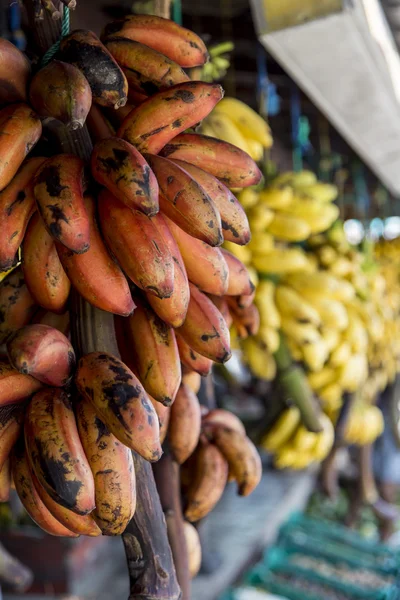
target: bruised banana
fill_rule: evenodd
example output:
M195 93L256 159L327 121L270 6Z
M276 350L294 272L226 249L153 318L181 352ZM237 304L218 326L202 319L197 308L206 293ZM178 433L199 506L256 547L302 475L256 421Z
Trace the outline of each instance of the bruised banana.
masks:
M34 395L28 407L25 418L25 442L30 464L39 482L56 502L78 514L83 515L90 513L95 507L95 494L93 477L79 437L74 413L71 401L65 392L58 388L46 388Z
M83 199L83 177L84 161L75 155L61 154L48 159L43 163L36 174L34 181L34 193L38 208L47 230L53 238L74 252L83 253L89 250L90 242L89 232L90 226Z
M230 471L237 482L239 495L246 496L253 492L261 480L262 470L261 460L257 450L251 440L241 433L226 426L221 425L212 429L210 437L212 441L218 448L228 463Z
M5 343L12 334L20 328L29 323L37 307L35 302L26 285L23 275L21 267L17 267L6 276L0 283L0 344Z
M60 54L62 60L75 66L81 71L89 83L92 93L93 101L103 106L108 106L116 109L125 105L127 100L128 84L126 78L117 63L105 47L93 32L86 30L80 29L74 31L60 41Z
M61 244L57 242L56 247L62 265L69 279L80 295L93 305L102 310L125 316L131 314L135 306L132 299L128 283L119 266L110 255L101 235L96 218L96 208L94 199L86 195L84 199L85 208L89 219L90 227L89 233L90 237L90 247L84 254L76 254Z
M176 85L191 80L179 65L164 55L150 47L139 42L118 36L111 36L104 39L104 44L122 69L127 79L130 90L135 90L148 96Z
M213 361L206 357L193 350L179 334L177 331L176 338L178 346L180 358L182 364L189 369L194 371L202 376L206 376L211 372Z
M101 191L98 201L99 218L102 232L107 244L117 259L123 270L136 285L145 291L154 294L160 298L167 298L172 295L174 284L174 262L168 248L159 231L150 218L138 211L133 211L114 197L106 190Z
M152 15L130 15L107 24L100 38L104 41L109 35L117 36L137 41L158 51L184 68L188 68L203 65L208 59L208 53L205 45L199 36L192 31L181 26L171 20Z
M18 495L25 509L34 522L43 530L47 533L51 535L63 537L77 537L77 534L69 530L56 519L46 507L39 495L34 485L29 466L26 452L23 443L17 443L14 449L11 460L12 476Z
M5 361L0 361L0 406L4 406L10 404L14 404L22 402L28 398L42 387L41 382L29 375L21 373L9 363Z
M194 475L190 483L186 493L186 508L184 512L185 518L192 522L198 521L211 512L223 494L227 482L228 474L228 464L223 455L217 447L210 443L201 440L193 456L193 465Z
M149 155L147 159L158 180L160 191L160 207L165 215L188 234L205 242L211 246L219 246L223 241L221 221L217 208L201 186L192 178L190 174L173 162L165 158Z
M181 465L191 456L198 444L201 426L201 413L199 401L196 394L185 384L181 383L174 402L171 408L171 412L168 433L168 445L175 460Z
M179 227L172 221L168 220L167 223L178 245L185 267L189 281L194 284L204 292L218 296L222 296L227 292L228 284L228 270L226 262L221 250L206 243L188 234Z
M221 248L221 251L228 267L229 274L228 277L228 285L226 295L231 296L249 295L253 293L255 287L250 278L249 273L245 265L240 260L227 250Z
M175 328L181 326L186 317L190 295L188 279L184 263L178 246L171 232L166 219L160 212L151 219L159 232L171 255L174 265L174 277L173 290L169 298L158 298L153 294L147 293L146 296L148 301L158 316L168 324Z
M28 223L32 215L36 209L35 200L31 183L36 172L46 158L37 157L28 159L23 163L15 176L5 189L0 192L0 217L2 225L2 234L0 240L0 271L8 271L17 261L17 253L25 234Z
M96 507L92 514L103 535L119 535L124 532L136 509L136 482L132 452L114 436L97 416L94 407L86 400L81 399L78 403L76 410L78 430L82 444L94 477Z
M181 371L178 348L175 337L174 330L155 314L153 310L143 300L135 299L136 307L134 312L122 325L126 333L127 348L131 352L133 363L138 376L147 393L151 395L154 399L168 406L173 403L181 381Z
M29 90L30 102L38 115L45 118L49 117L59 120L70 129L75 130L83 127L92 104L92 93L88 81L78 68L70 64L53 59L49 64L38 71L33 78Z
M42 127L40 119L28 105L23 103L19 104L13 104L0 110L0 155L8 159L0 161L0 192L10 183L26 156L32 149L38 141L42 132Z
M223 91L221 85L217 84L190 81L176 85L152 96L137 107L128 115L119 128L117 135L125 139L136 147L142 153L157 154L163 147L180 133L188 128L193 127L206 116L223 96Z
M188 310L185 322L177 331L188 345L195 351L215 362L222 363L226 362L231 356L229 330L221 314L212 301L192 284L190 284L190 292L191 296Z
M261 179L262 175L256 164L250 156L235 146L218 139L194 133L183 133L166 143L160 154L171 159L176 159L190 163L206 171L221 181L229 188L243 188L257 184Z
M0 106L27 101L27 93L28 83L31 71L30 63L27 58L16 46L6 39L0 38L0 53L1 57L0 70Z
M136 148L124 140L116 137L110 137L95 144L91 157L91 172L96 181L107 188L112 194L132 210L139 210L150 217L159 211L159 191L157 179L146 161Z
M75 383L81 395L92 403L96 412L113 435L121 442L151 462L158 460L162 453L159 437L159 422L155 411L140 382L122 361L110 354L98 352L93 352L80 359L75 379Z
M47 385L59 387L65 386L70 381L75 364L75 355L72 345L66 336L56 329L42 324L33 324L22 327L7 344L7 350L11 364L21 373L32 376Z
M0 468L2 468L7 459L22 430L24 415L24 410L22 406L16 405L9 405L6 409L2 408L0 415Z
M71 285L59 259L54 240L47 231L39 214L37 212L30 220L22 245L22 268L26 284L32 296L39 306L53 312L64 313L69 294Z
M173 160L178 166L187 171L209 196L218 210L220 214L223 236L225 241L230 241L236 244L244 245L248 243L250 239L250 230L248 220L245 212L240 203L233 194L224 184L211 174L187 162L179 160Z

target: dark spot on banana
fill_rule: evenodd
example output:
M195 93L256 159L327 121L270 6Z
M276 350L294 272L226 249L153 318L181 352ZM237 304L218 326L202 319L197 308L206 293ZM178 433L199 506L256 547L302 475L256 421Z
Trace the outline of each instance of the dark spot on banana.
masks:
M159 133L168 127L169 126L165 125L157 128L141 135L140 138L143 140L145 140Z
M180 119L176 119L172 124L172 129L181 127L182 123L182 120Z
M36 180L36 184L46 183L46 190L50 197L59 197L64 189L68 187L61 184L60 171L59 173L60 166L50 165L52 166L45 167L41 170Z
M181 100L185 103L193 103L195 100L195 95L191 92L188 90L176 90L172 96L168 98L169 97L165 98L165 101ZM193 87L188 82L187 86L189 87Z
M227 231L231 231L232 235L237 238L239 237L239 234L232 224L230 224L226 221L222 219L221 218L221 222L223 230Z
M151 171L149 166L145 166L143 169L143 178L133 179L133 182L137 184L140 188L141 192L146 196L150 196L150 173Z

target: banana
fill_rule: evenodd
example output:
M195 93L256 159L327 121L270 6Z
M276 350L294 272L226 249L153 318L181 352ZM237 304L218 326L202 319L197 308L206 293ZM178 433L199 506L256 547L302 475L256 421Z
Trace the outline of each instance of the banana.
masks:
M220 249L228 267L228 287L225 294L229 296L250 295L254 292L254 287L246 267L239 259L225 249Z
M150 217L159 211L158 197L159 189L156 178L146 161L136 148L124 140L116 137L110 137L95 144L91 157L91 172L96 181L107 188L112 194L132 210L139 210Z
M218 84L189 81L179 84L153 95L132 111L123 122L116 135L125 139L136 147L142 153L156 154L177 135L183 131L193 126L206 117L223 95L222 87Z
M303 193L311 197L321 203L325 203L334 201L338 195L338 189L336 185L320 182L314 181L316 182L302 184L294 181L294 186L298 189Z
M193 284L189 284L191 297L185 322L177 331L185 341L193 350L215 362L222 363L226 362L231 356L229 336L229 331L221 314L209 298L197 289Z
M50 117L59 120L70 129L75 130L83 127L92 104L92 93L88 81L81 71L76 67L67 63L52 59L50 63L36 73L32 80L29 91L30 102L37 114L44 118Z
M302 322L303 323L310 323L316 326L319 326L321 322L320 316L317 310L303 299L301 295L289 287L284 285L277 285L275 292L275 299L276 305L280 313L288 317Z
M0 344L5 343L10 336L21 327L29 323L37 307L37 306L25 283L21 267L17 267L8 274L0 283Z
M318 371L308 373L307 378L311 388L316 391L323 387L327 386L335 382L338 378L338 371L327 365Z
M329 362L332 367L338 367L346 363L349 359L351 355L351 348L350 344L346 341L342 341L332 352L329 359Z
M129 15L122 19L109 23L105 28L101 36L102 41L106 39L109 35L122 37L137 41L158 51L177 63L182 67L187 68L203 65L208 59L208 52L201 38L193 32L168 19L152 15Z
M42 501L34 485L29 466L26 452L23 443L18 443L12 455L11 460L12 477L19 497L25 509L34 522L43 530L50 535L65 537L78 537L77 534L72 532L59 522L50 512Z
M20 434L22 429L24 416L24 410L22 406L18 405L10 405L7 409L2 408L0 418L0 470L8 458L12 449Z
M307 268L308 264L307 258L303 250L295 247L291 248L275 248L271 250L271 252L265 255L253 255L253 266L262 274L281 274L292 273L297 271L301 271Z
M291 444L298 453L307 453L312 450L315 445L316 441L316 434L312 432L308 431L304 425L300 424L291 440Z
M189 369L194 371L202 376L206 376L211 372L212 366L213 361L206 357L193 350L179 334L177 331L176 338L178 346L180 358L182 364Z
M261 326L267 326L275 329L279 329L281 324L281 317L275 303L275 285L272 281L266 280L261 280L257 286L254 301L259 311Z
M167 219L168 226L179 248L184 264L189 281L194 284L202 291L211 294L222 296L227 292L228 286L228 267L221 249L212 246L188 234L173 222Z
M90 226L83 199L83 176L84 164L83 160L74 155L62 154L48 159L43 163L37 172L34 181L34 193L38 208L47 230L53 238L74 252L83 253L89 249L90 243L89 232Z
M302 351L303 357L304 362L311 371L318 371L322 369L329 356L329 349L324 339L321 336L321 338L312 343L307 345L307 344L302 347Z
M289 214L283 213L276 211L272 220L268 226L267 231L275 237L284 241L297 242L306 240L310 234L310 228L308 224L305 220Z
M274 453L285 445L291 439L301 420L300 409L296 406L290 406L289 408L285 409L275 422L273 424L271 428L263 438L260 445L266 450Z
M257 307L253 304L247 307L239 309L237 306L235 307L228 296L228 302L230 309L231 318L234 324L238 330L242 330L244 328L245 333L244 337L253 336L257 334L259 330L260 324L260 316Z
M160 196L159 200L161 211L188 234L205 242L212 246L219 246L223 241L221 221L217 208L202 187L192 178L190 174L173 162L165 158L148 155L147 159L157 178L160 189Z
M362 354L353 354L340 369L340 384L344 390L351 392L355 392L360 385L367 379L368 373L368 362L365 354L361 353Z
M81 71L89 83L92 93L93 101L103 106L118 108L125 105L127 101L128 83L125 76L115 60L94 33L87 30L80 29L74 31L60 41L60 55L62 60L75 66Z
M270 353L273 354L278 350L280 342L279 332L277 329L264 325L258 329L257 337L263 342Z
M131 107L135 108L139 106L141 104L148 99L148 96L144 94L138 92L132 89L131 88L128 92L128 99L131 104ZM120 122L121 123L123 122L123 118ZM128 114L127 112L125 116Z
M184 513L186 519L192 522L198 521L211 512L220 499L227 483L228 471L228 464L224 457L218 448L212 444L201 440L193 456L193 463L194 475L190 482L186 495L186 507Z
M243 309L248 307L244 306L237 304L238 299L242 298L241 296L235 297L230 298L212 295L209 294L209 297L220 312L224 319L228 327L230 328L232 324L232 318L229 305L228 300L232 301L237 309ZM247 299L247 295L242 297Z
M162 453L159 437L159 423L157 415L140 382L122 361L110 354L98 352L93 352L80 359L75 379L75 383L81 395L92 403L96 412L113 435L121 442L137 452L147 460L152 461L157 461Z
M11 181L21 165L26 156L38 142L42 132L42 126L39 118L27 104L12 104L0 110L0 155L8 159L0 161L0 191L4 189Z
M202 554L200 538L198 533L196 529L192 524L187 521L184 521L184 530L186 545L188 553L189 570L190 576L193 579L197 575L199 571L201 566Z
M36 158L26 159L13 179L8 185L0 194L0 217L2 225L2 234L0 240L0 271L8 271L17 261L17 253L24 236L29 220L36 208L32 185L30 185L35 173L45 159L38 157Z
M265 231L259 232L257 231L252 234L252 237L249 243L248 248L251 252L257 255L263 255L268 254L274 249L275 245L275 241L273 236Z
M262 467L260 457L256 448L249 438L237 431L224 426L213 427L211 434L207 431L207 435L217 447L225 458L229 466L229 469L237 482L239 495L244 496L251 494L260 482L262 474Z
M157 316L146 302L135 297L136 308L132 315L121 325L126 333L127 347L131 354L135 370L145 390L156 400L168 406L174 402L181 380L181 369L178 348L175 336L174 330Z
M249 247L250 244L246 246L240 246L234 243L229 241L224 241L224 248L225 248L240 260L247 266L249 266L251 262L252 258L252 253Z
M103 535L119 535L124 532L136 509L136 480L133 460L131 451L114 437L102 421L98 418L94 409L88 401L82 399L77 403L76 412L77 424L80 438L94 478L96 507L92 514Z
M315 234L323 232L329 229L338 218L340 213L339 207L333 204L327 204L321 206L319 211L312 211L308 210L303 217L308 224L310 228L311 234ZM300 216L297 211L296 210L297 216Z
M89 219L90 248L84 254L76 254L61 244L57 242L56 247L60 261L69 279L80 295L93 305L102 310L125 316L131 314L135 306L132 299L128 283L120 268L109 253L100 233L96 217L96 207L94 199L86 194L84 198L85 209Z
M0 406L19 403L23 402L42 387L41 382L29 375L21 373L15 369L12 365L5 361L0 361Z
M334 410L338 408L342 405L343 391L340 383L335 381L319 389L317 393L324 406L329 409Z
M106 109L107 115L114 126L117 127L121 124L126 117L135 107L136 103L132 102L132 103L128 102L126 105L116 110L112 109ZM142 100L148 99L146 95Z
M30 63L27 58L14 44L3 38L0 38L0 54L1 58L0 73L0 106L27 101L27 89L31 71Z
M163 444L167 436L170 417L171 411L171 407L166 406L159 402L155 400L149 395L150 402L151 401L156 412L158 417L159 422L160 434L160 443Z
M253 138L260 143L263 147L268 148L272 146L272 141L270 129L266 121L251 108L236 98L228 97L224 97L215 109L215 113L224 113L231 119L242 133L245 138Z
M266 381L271 381L275 378L277 369L275 360L274 359L264 342L256 337L250 337L243 340L242 345L245 360L254 376Z
M301 322L289 317L281 317L281 328L283 333L300 345L300 346L310 344L317 342L321 339L318 329L313 324Z
M252 188L248 187L240 190L238 196L238 200L243 208L247 211L248 210L259 203L259 192Z
M122 37L116 36L111 36L104 39L104 44L121 68L127 79L130 90L134 90L147 96L169 88L175 85L189 81L189 77L177 63L150 47L139 42Z
M202 422L203 428L207 429L209 426L210 428L223 426L238 432L243 435L246 435L246 431L244 426L242 422L236 415L229 411L222 409L214 409L206 413L202 418Z
M290 209L291 205L293 201L293 191L290 185L284 184L280 185L273 185L264 189L260 191L259 196L259 202L266 207L270 209L279 210Z
M199 440L201 425L201 413L199 401L196 395L186 384L182 383L179 388L175 401L172 405L168 433L168 445L175 460L181 465L191 456L198 444Z
M181 326L185 319L188 307L190 295L188 279L184 263L178 246L168 226L166 219L160 212L152 218L153 223L156 227L170 252L174 263L174 277L173 290L170 297L161 299L152 294L146 294L147 299L153 309L160 318L168 324L175 328Z
M26 284L36 303L47 310L57 313L64 313L69 294L71 285L59 259L54 241L46 229L40 216L37 212L31 218L24 237L22 248L22 268Z
M145 291L154 294L160 298L167 298L172 295L174 283L174 262L167 246L157 228L149 217L138 211L133 211L114 197L108 191L104 190L100 193L98 200L99 219L102 232L107 244L117 259L123 270L136 285Z
M0 502L8 502L10 494L11 486L11 469L10 460L8 457L0 469Z
M244 188L257 184L261 180L262 174L254 161L245 152L226 142L211 137L193 133L184 133L177 136L163 147L161 155L168 158L181 160L195 165L219 179L229 188Z
M47 385L59 387L65 386L69 382L75 366L75 354L71 343L60 331L47 325L39 324L33 324L22 327L7 344L8 355L11 363L20 373L32 376Z
M47 311L43 309L39 309L35 314L31 322L32 324L37 323L48 325L56 329L57 329L67 337L69 336L70 330L70 325L69 310L62 314L58 314Z
M275 213L268 207L263 204L258 204L250 208L248 212L248 216L250 227L252 232L259 233L264 233L267 237L266 229L269 225L273 219Z
M89 132L91 137L92 141L96 143L102 140L115 136L115 129L110 122L105 116L100 107L93 103L87 116L86 123Z
M213 137L223 140L239 148L244 152L250 155L249 148L246 138L229 116L223 113L213 111L204 121L205 125L213 130Z
M335 300L342 302L351 301L355 295L354 289L350 282L338 278L325 271L320 271L309 273L295 273L291 274L286 277L286 283L292 287L311 302L314 297L316 299L329 297Z
M184 370L183 374L182 375L182 383L186 385L197 395L199 391L201 386L201 376L198 372L188 370Z
M319 461L324 460L331 450L333 446L335 439L335 431L331 421L323 412L321 415L321 423L323 427L323 432L316 434L317 439L314 447L312 451L315 460Z
M61 505L51 497L40 483L35 474L31 470L30 474L36 491L44 505L58 522L73 533L80 535L86 535L92 537L96 537L102 534L100 529L93 518L93 513L83 515L79 515Z
M79 437L71 400L65 392L58 388L45 388L34 395L27 409L24 428L26 448L30 464L39 482L54 500L70 510L78 514L83 515L90 513L95 507L94 482L92 474Z
M193 178L202 188L211 199L220 213L223 236L225 241L230 241L236 244L244 245L248 243L251 235L247 216L240 203L229 189L215 177L209 173L187 162L177 160L172 161L190 174Z

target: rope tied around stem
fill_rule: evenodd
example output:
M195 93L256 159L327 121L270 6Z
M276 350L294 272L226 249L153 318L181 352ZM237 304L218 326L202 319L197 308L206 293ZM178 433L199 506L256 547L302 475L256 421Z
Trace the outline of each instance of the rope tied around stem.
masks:
M65 4L63 8L63 13L61 29L61 36L59 40L49 48L42 58L41 63L42 67L47 65L53 58L57 53L59 51L61 40L69 34L70 28L70 20L69 9Z

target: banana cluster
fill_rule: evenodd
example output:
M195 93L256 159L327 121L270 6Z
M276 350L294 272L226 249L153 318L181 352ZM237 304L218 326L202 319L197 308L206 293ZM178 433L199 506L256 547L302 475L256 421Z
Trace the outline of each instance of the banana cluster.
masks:
M322 461L328 454L333 446L335 435L333 426L329 418L323 414L321 418L322 431L318 433L314 433L307 430L301 422L301 416L299 410L295 405L285 409L272 426L261 442L261 446L274 456L274 463L276 467L280 469L289 468L296 470L305 468L313 463Z
M382 413L378 407L373 405L368 405L363 402L353 405L348 418L343 436L345 442L350 445L365 445L373 443L382 433L384 429L384 422Z

